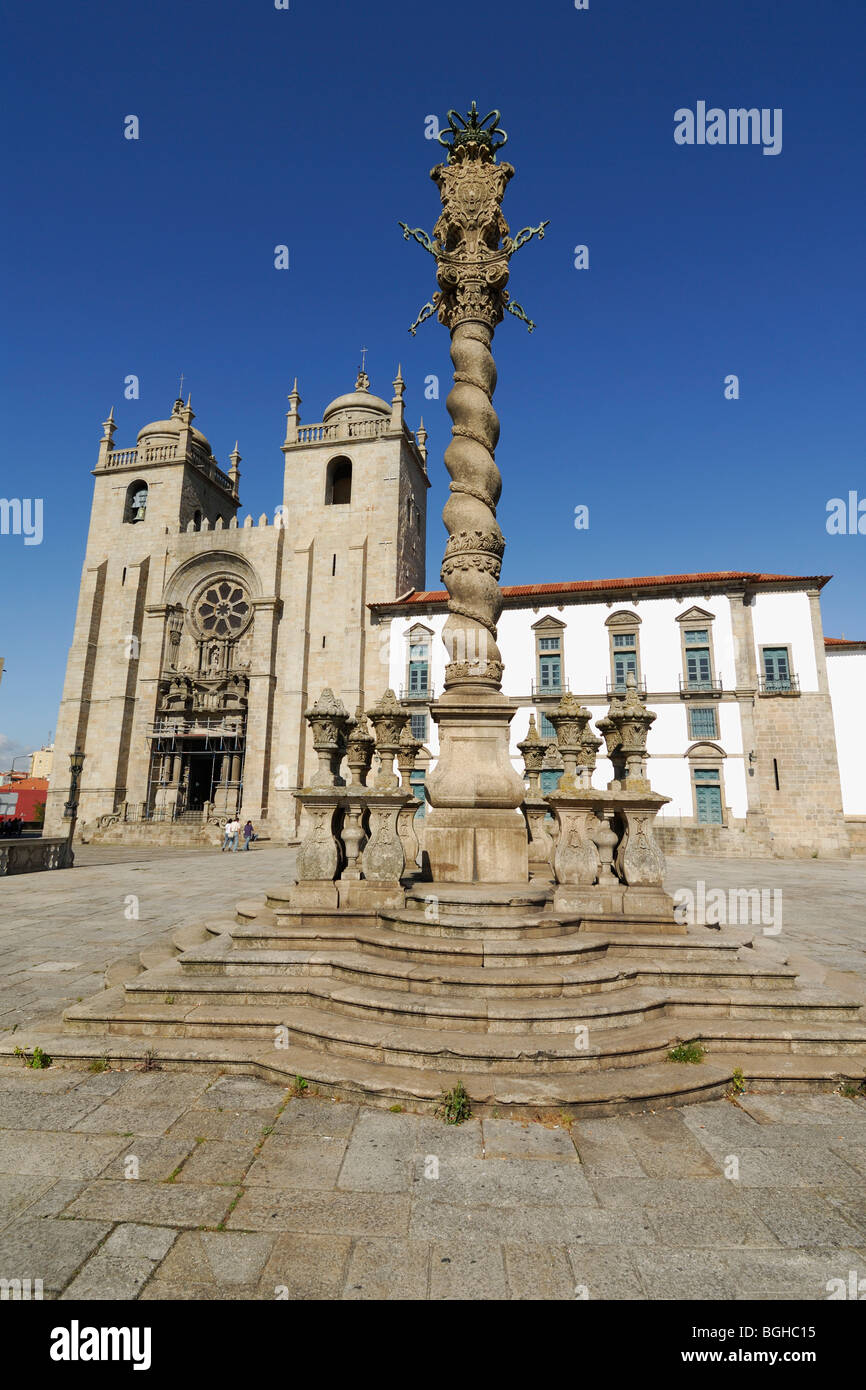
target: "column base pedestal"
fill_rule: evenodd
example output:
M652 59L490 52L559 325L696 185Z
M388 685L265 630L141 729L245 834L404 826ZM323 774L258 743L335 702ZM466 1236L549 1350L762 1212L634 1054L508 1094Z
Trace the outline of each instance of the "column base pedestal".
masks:
M435 881L463 883L529 883L527 830L523 815L518 810L439 807L429 810L424 830L424 876Z

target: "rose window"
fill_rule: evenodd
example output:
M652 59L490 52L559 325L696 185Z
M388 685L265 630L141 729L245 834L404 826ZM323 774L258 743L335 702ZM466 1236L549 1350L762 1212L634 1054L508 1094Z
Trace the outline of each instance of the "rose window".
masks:
M196 606L196 619L203 634L219 637L232 637L238 635L246 625L250 615L250 605L243 588L234 581L222 580L206 588L201 595Z

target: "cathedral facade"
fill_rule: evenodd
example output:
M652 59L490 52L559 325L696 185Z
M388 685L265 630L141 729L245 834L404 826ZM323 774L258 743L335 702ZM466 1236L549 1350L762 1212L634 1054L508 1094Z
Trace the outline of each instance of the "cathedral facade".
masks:
M424 423L413 433L404 422L404 385L399 367L390 404L372 393L366 372L359 373L354 390L332 401L317 424L301 425L297 382L288 399L283 500L274 517L238 523L240 458L236 445L226 472L216 463L206 437L194 427L191 405L178 398L168 419L145 425L132 448L115 448L113 415L106 421L94 472L94 495L76 619L56 733L57 777L47 800L45 834L63 834L68 755L77 748L86 754L79 798L79 822L86 832L146 826L148 835L175 838L240 812L277 838L293 838L297 828L293 789L303 786L315 760L303 711L324 686L332 686L352 709L375 702L387 685L389 656L367 604L424 587L427 477Z

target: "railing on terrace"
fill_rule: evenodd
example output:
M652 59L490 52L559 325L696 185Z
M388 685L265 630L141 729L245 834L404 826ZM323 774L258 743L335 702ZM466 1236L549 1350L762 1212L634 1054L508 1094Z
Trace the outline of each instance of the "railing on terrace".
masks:
M796 696L800 694L799 677L792 673L788 677L770 678L763 676L759 676L759 694L764 695L781 695Z
M680 695L689 694L718 695L722 693L722 681L720 677L705 678L680 675L679 680Z

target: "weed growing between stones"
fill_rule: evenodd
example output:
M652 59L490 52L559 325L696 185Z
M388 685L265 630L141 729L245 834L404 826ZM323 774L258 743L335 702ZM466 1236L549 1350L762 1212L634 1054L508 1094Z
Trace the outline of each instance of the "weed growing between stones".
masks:
M301 1097L309 1090L309 1082L299 1075L296 1075L291 1090L291 1095L295 1097Z
M696 1064L702 1062L705 1055L705 1049L698 1043L693 1042L689 1043L679 1043L668 1052L668 1061Z
M108 1055L92 1059L88 1068L89 1072L94 1073L102 1073L110 1069L110 1061Z
M732 1074L731 1093L737 1097L745 1091L745 1080L743 1071L739 1068L735 1068Z
M28 1054L25 1049L18 1047L14 1048L14 1055L21 1057L27 1067L34 1069L46 1069L52 1065L52 1058L48 1055L37 1045L34 1049L32 1055Z
M471 1116L471 1108L469 1099L462 1082L458 1082L452 1090L443 1094L435 1112L436 1116L441 1118L448 1124L459 1125Z

